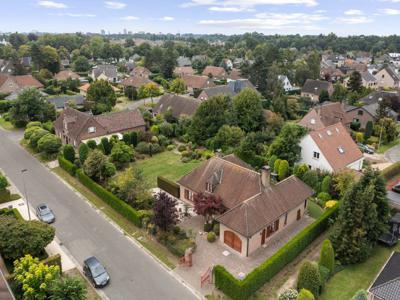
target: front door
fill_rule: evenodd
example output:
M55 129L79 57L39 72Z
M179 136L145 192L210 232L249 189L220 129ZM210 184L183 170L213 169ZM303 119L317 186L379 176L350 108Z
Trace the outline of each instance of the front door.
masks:
M301 218L301 212L300 208L297 212L297 220L300 220Z
M265 228L262 232L261 245L264 245L265 243L266 235L266 231Z

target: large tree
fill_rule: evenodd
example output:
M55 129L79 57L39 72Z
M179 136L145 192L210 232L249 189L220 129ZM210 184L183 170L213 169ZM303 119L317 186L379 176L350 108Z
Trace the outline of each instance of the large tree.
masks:
M88 60L85 56L79 56L74 60L73 65L73 67L74 71L79 72L85 72L89 71L90 67L90 64Z
M86 99L88 106L92 109L94 114L102 114L100 113L111 111L113 106L116 104L116 96L111 84L106 81L102 80L98 80L91 84L88 90Z
M359 92L362 88L362 78L360 72L356 71L354 71L350 76L348 83L348 89L353 92Z
M199 215L204 216L207 223L211 223L213 217L214 215L223 213L226 209L223 204L223 201L221 197L212 194L198 193L193 196L194 208L195 212Z
M263 112L263 108L261 102L261 95L257 91L247 88L242 91L234 97L233 102L233 110L236 122L239 127L246 132L251 132L260 130L264 127L265 123Z
M177 203L175 199L169 196L165 192L161 192L155 195L154 204L153 211L154 209L154 222L158 227L164 231L166 231L173 225L177 224L178 220L178 212L176 207Z
M235 148L239 145L240 145L241 141L244 139L245 135L244 131L240 128L236 126L223 125L218 131L216 135L213 140L213 148L216 149L221 149L225 152Z

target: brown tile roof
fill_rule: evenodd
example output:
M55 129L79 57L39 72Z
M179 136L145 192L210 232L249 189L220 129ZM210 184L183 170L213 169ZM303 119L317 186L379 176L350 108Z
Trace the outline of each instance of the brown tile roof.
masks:
M362 158L364 156L359 149L342 123L339 123L320 129L309 132L311 137L317 145L335 172L339 171L345 168L350 164Z
M222 77L226 75L225 69L221 67L212 66L208 66L203 70L202 74L206 76L209 76L210 73L213 77Z
M131 86L137 88L137 89L144 85L149 84L147 83L152 83L156 84L151 80L146 77L131 77L127 78L122 81L122 85L126 86L124 87Z
M188 75L194 75L195 71L194 70L191 66L185 66L181 67L176 67L174 70L174 74L179 76Z
M245 162L243 161L235 155L234 154L230 154L223 157L223 159L227 161L235 164L248 169L254 171L254 168Z
M145 122L141 114L138 110L129 110L103 115L99 115L94 117L96 121L100 124L110 133L122 132L130 129L138 127L145 126Z
M304 127L308 128L312 130L316 130L341 122L346 126L351 123L352 119L349 119L340 102L327 102L314 108L304 116L302 120L300 120L298 124Z
M141 66L137 66L132 70L130 74L135 77L149 77L150 74L151 76L151 71L146 68Z
M181 77L185 83L186 86L190 88L197 89L202 89L215 86L214 82L209 78L207 76L189 75L185 75Z
M237 164L237 162L231 162L231 158L226 159L218 157L213 157L203 163L197 168L188 174L182 177L178 182L181 185L197 193L204 192L206 191L206 182L216 174L222 174L220 182L216 187L214 191L214 194L221 197L225 206L229 209L261 192L260 191L261 181L259 173L248 168Z
M302 204L307 199L313 195L314 191L307 185L295 176L291 176L280 182L275 185L271 185L268 187L262 187L262 191L254 196L240 203L216 219L221 223L235 231L246 237L250 237L267 226L272 223L284 214L294 209Z
M61 71L54 76L55 79L61 81L69 79L67 78L75 79L79 79L79 75L76 73L70 70L65 70Z
M331 93L331 92L333 89L332 83L326 81L322 81L318 80L307 79L301 91L302 93L306 93L316 95L320 95L321 91L324 90L325 90Z
M240 79L244 77L241 76L241 71L239 69L235 68L233 68L230 72L228 78L234 80Z
M194 114L201 103L201 101L197 99L190 97L180 95L172 94L164 94L153 109L154 113L164 113L171 108L172 113L175 118L178 118L183 115L190 116L194 115Z
M43 84L41 83L35 78L31 75L20 75L18 76L13 76L14 79L20 88L31 87L39 88L43 88Z
M86 92L87 92L91 85L90 83L87 83L79 87L79 90ZM119 90L119 89L112 85L112 90L113 88L114 92L118 92Z

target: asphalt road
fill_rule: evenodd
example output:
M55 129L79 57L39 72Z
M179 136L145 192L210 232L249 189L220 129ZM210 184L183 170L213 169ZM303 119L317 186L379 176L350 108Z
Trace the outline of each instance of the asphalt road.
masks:
M400 161L400 145L396 145L385 152L385 158L389 161L393 163Z
M124 300L133 299L150 300L161 299L165 300L198 299L195 295L177 280L165 269L151 257L126 237L71 190L53 174L42 165L19 145L18 140L20 133L6 132L0 129L0 166L22 193L23 187L20 171L25 168L29 171L24 175L28 193L28 199L34 207L42 202L49 204L56 216L55 228L57 237L80 264L87 257L94 255L106 266L111 278L111 282L103 291L109 299L119 299Z

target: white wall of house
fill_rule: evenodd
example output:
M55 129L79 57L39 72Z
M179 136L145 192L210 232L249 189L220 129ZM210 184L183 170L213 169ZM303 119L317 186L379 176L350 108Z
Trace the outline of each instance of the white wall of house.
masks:
M363 168L362 167L364 158L363 156L362 158L348 165L348 168L353 169L359 171Z
M383 69L379 71L375 76L378 82L378 87L383 88L397 88L400 86L398 81L396 82L389 74L386 70L387 69Z
M311 137L310 135L306 135L300 142L301 152L301 158L300 163L305 164L306 164L312 168L310 169L317 169L324 170L329 172L333 172L333 169L315 142ZM314 158L314 152L319 153L319 158Z

